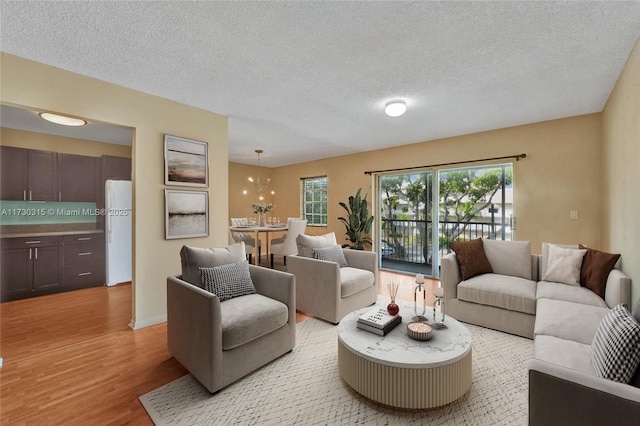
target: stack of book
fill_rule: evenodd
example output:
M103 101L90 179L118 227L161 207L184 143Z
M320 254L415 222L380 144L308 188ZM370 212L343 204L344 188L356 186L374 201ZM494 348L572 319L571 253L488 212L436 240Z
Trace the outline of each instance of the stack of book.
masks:
M403 320L400 315L389 315L386 308L375 307L359 317L357 321L357 328L371 332L380 335L384 336Z

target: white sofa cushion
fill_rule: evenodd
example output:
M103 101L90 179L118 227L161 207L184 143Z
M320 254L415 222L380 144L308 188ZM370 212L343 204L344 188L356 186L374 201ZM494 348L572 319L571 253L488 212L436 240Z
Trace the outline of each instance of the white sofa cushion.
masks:
M549 260L549 249L551 245L555 245L559 247L565 248L578 249L578 245L558 244L552 244L547 242L543 242L542 247L541 260L539 265L540 271L539 277L542 279L546 273Z
M539 281L537 285L537 299L547 298L545 299L563 300L565 301L606 308L607 306L606 302L591 290L583 287L575 287L555 282Z
M540 335L535 338L534 358L590 375L595 377L595 371L591 364L590 345L563 339L554 336Z
M561 300L543 299L537 299L536 316L534 333L537 339L539 335L547 335L574 341L581 343L591 345L596 331L601 321L608 313L609 309L605 307L590 306ZM555 284L557 287L561 284Z
M536 314L536 282L522 278L497 274L493 274L482 274L461 282L457 285L457 296L459 300L511 310L531 314Z
M548 249L548 260L546 273L543 275L542 280L545 281L557 282L574 286L580 286L580 275L583 259L587 251L586 249L573 249L561 247L551 244Z
M510 241L482 239L485 254L495 274L506 275L523 278L528 280L532 280L531 253L531 243L528 241Z
M375 280L374 274L371 271L347 266L339 269L341 282L341 297L343 298L348 297L370 287L374 284Z

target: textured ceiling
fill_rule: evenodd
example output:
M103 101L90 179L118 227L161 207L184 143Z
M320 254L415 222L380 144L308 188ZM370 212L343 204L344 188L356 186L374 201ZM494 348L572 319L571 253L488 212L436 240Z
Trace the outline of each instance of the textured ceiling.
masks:
M192 2L184 1L154 2L138 1L30 2L2 0L1 5L1 51L221 114L229 117L229 160L255 164L254 149L263 148L262 165L276 166L601 111L640 33L640 2L368 2ZM385 102L396 97L405 99L409 110L403 117L391 118L382 113Z

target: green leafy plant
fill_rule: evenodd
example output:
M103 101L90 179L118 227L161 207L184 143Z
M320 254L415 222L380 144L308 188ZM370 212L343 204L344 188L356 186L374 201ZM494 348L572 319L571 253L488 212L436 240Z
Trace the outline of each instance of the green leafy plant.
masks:
M369 216L367 201L369 191L368 189L363 198L361 195L362 188L359 188L354 196L350 196L348 200L348 205L343 202L338 203L345 209L348 215L347 217L341 217L337 218L345 225L346 230L345 234L351 244L344 244L343 247L349 247L358 250L364 250L365 244L372 244L372 240L369 235L374 218L374 216Z

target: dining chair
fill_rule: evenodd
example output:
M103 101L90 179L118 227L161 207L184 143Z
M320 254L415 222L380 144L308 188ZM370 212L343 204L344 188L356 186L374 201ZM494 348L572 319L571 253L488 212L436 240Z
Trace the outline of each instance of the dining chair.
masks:
M284 264L286 267L286 257L289 255L294 255L298 252L296 239L298 235L302 234L306 231L307 220L305 219L289 218L287 222L288 231L283 239L276 239L271 241L270 248L270 262L272 270L274 266L274 255L282 255L284 258Z
M245 243L245 246L248 251L250 264L251 262L251 256L252 250L256 245L256 239L252 233L247 232L229 231L232 238L232 242L238 243L242 241ZM249 225L247 217L243 217L239 218L230 218L231 226L244 226ZM258 264L261 259L261 241L259 238L257 242L258 252Z

